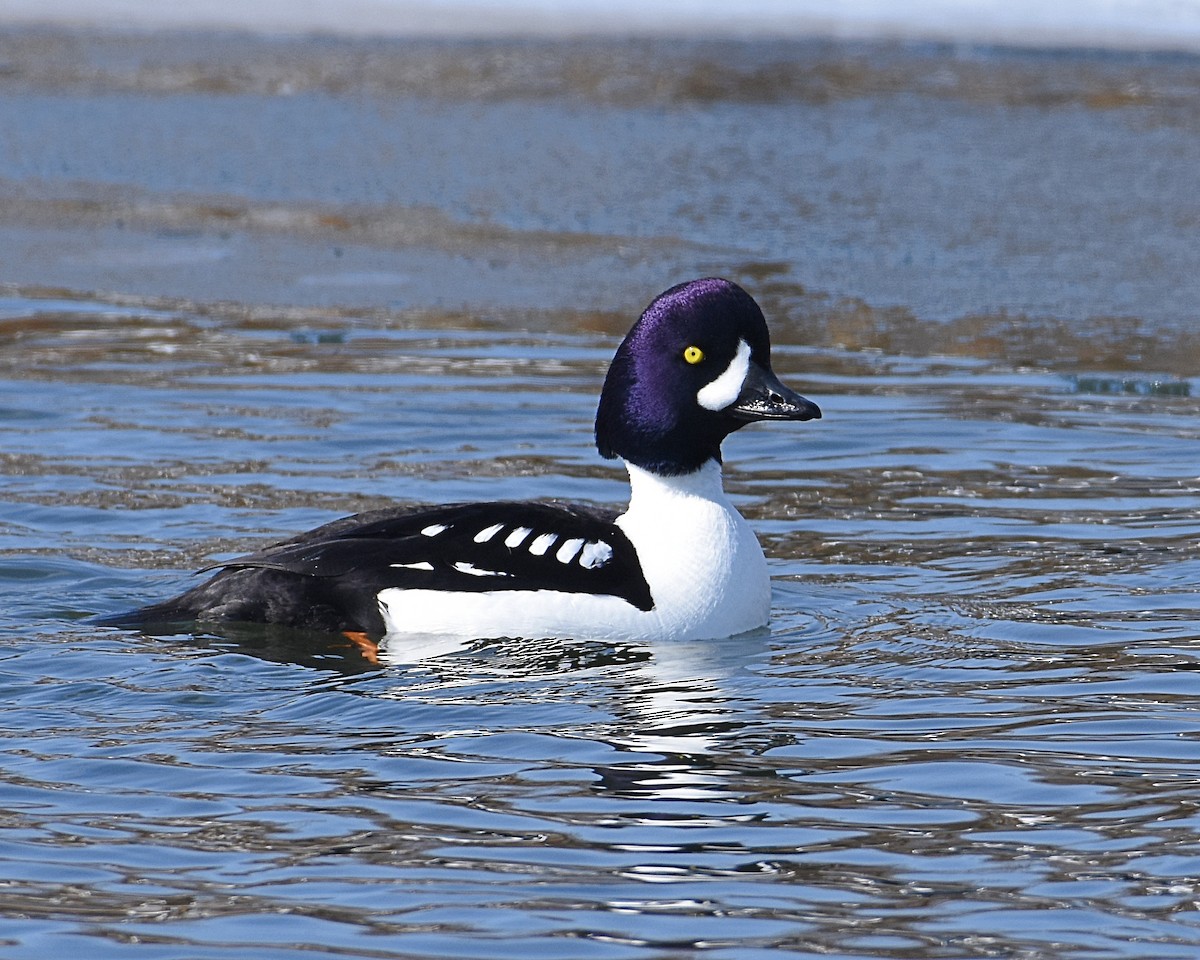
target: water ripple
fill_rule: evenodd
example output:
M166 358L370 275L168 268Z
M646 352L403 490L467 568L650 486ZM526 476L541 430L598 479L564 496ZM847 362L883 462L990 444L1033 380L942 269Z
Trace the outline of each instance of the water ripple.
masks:
M638 644L490 641L373 664L343 640L250 626L155 638L89 627L84 618L176 590L201 561L399 494L407 500L567 494L609 504L623 496L621 477L589 454L591 402L612 336L584 331L483 336L448 326L360 333L352 321L341 338L273 336L293 321L130 309L105 316L126 353L108 353L73 335L88 314L58 301L25 370L0 383L4 441L0 570L5 636L0 649L0 868L5 956L139 956L586 957L829 955L907 958L1194 956L1200 879L1196 610L1194 398L1182 393L1081 395L1054 372L909 357L868 375L882 361L853 351L791 349L789 380L810 376L838 424L796 437L750 430L730 442L729 489L764 536L776 573L773 629L723 642ZM183 365L127 382L168 328ZM252 341L262 363L241 364L237 353Z

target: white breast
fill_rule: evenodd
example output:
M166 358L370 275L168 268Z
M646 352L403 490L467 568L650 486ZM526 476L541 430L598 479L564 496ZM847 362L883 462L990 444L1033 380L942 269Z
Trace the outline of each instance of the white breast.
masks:
M381 592L378 601L389 633L497 637L501 636L592 639L711 639L734 635L765 625L769 617L770 585L766 561L752 530L724 495L719 465L714 460L693 474L668 479L629 465L632 494L628 511L616 521L636 548L655 606L645 612L616 597L544 590L463 592L392 588Z
M719 464L712 460L695 473L667 479L629 465L632 492L629 510L617 522L637 549L665 635L701 639L733 635L764 625L769 619L770 587L767 563L753 531L724 494Z

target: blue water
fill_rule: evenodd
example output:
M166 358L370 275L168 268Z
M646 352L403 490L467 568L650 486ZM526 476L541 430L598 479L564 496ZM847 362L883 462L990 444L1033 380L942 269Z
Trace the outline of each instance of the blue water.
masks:
M90 627L84 618L178 591L201 562L381 501L553 495L619 504L624 481L590 450L590 415L612 337L332 326L321 335L291 336L287 320L246 325L66 301L43 304L56 320L23 370L10 358L0 387L3 710L0 940L5 958L86 957L768 957L1193 957L1200 946L1196 677L1196 403L1185 380L1163 395L1098 391L1110 378L1081 382L1051 372L780 345L780 371L826 409L821 423L752 428L728 443L729 484L774 557L774 622L769 632L722 642L641 644L488 642L440 653L398 646L379 667L338 641L250 627L164 638ZM7 316L36 315L39 301L10 299Z
M1199 442L1196 59L829 43L263 41L229 35L11 34L0 42L0 561L0 956L191 960L720 958L1190 960L1200 954ZM377 663L344 639L245 625L156 637L90 622L194 584L193 570L340 516L392 503L554 496L620 506L626 481L591 445L595 400L610 354L639 309L669 283L710 272L733 276L765 305L781 378L822 405L821 422L752 426L727 442L726 484L772 558L773 625L755 635L706 643L478 642L437 649L395 641Z

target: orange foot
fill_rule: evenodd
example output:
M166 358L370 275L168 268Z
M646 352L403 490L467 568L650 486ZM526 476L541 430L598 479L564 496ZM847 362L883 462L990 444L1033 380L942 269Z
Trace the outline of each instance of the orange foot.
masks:
M370 638L366 633L354 631L343 631L343 633L353 645L357 647L365 660L374 665L379 665L379 644Z

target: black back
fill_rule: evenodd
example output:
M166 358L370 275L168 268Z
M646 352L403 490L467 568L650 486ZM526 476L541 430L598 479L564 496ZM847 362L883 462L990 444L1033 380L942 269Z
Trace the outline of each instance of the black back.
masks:
M518 502L459 504L413 509L375 511L335 521L258 552L215 565L223 570L210 580L175 599L108 622L123 625L190 620L242 620L277 623L323 630L349 630L380 634L384 627L377 603L378 594L388 588L463 591L549 590L615 596L644 611L653 608L653 601L633 545L614 522L616 513L575 504ZM540 555L528 549L540 536L554 534L553 542ZM505 542L518 528L530 530L514 547ZM559 549L572 540L583 542L568 548L559 559Z

